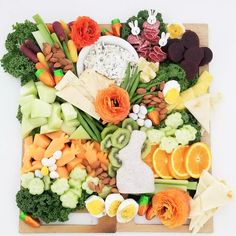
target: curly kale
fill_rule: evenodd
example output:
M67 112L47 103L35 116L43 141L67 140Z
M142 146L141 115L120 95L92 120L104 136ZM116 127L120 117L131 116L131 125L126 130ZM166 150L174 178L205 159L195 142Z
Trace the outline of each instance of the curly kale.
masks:
M21 80L21 84L23 85L27 83L29 81L33 79L33 80L37 80L36 76L35 75L35 68L34 63L29 60L23 55L18 51L14 52L9 52L5 54L1 60L1 65L5 71L6 72L17 78L20 78Z
M29 80L36 80L34 63L29 60L20 52L19 47L26 39L29 39L35 42L35 40L32 34L32 32L37 30L37 25L27 20L23 23L16 23L13 27L13 32L9 33L6 40L5 45L5 46L8 51L1 59L1 65L5 71L6 72L17 78L21 79L21 83L22 85L26 84Z
M136 20L138 21L138 25L141 30L143 29L143 24L148 18L148 10L142 10L138 12L137 16L133 16L129 18L126 22L126 23L123 24L122 29L121 37L125 39L131 34L131 30L128 24L130 22ZM160 32L166 32L166 25L163 21L163 19L161 13L158 13L156 17L156 18L160 23Z
M21 106L18 107L18 108L16 117L19 122L22 123L22 115L23 115L21 111Z
M18 46L22 44L26 39L30 39L34 42L36 42L32 34L33 31L37 31L37 25L27 20L25 22L21 23L16 23L16 24L12 26L13 32L9 33L6 40L5 45L6 48L9 52L18 51Z
M166 63L162 63L158 72L155 79L150 83L152 83L165 81L166 82L170 80L175 80L179 82L181 88L181 92L187 89L192 86L197 82L198 76L192 81L190 81L186 78L186 74L185 72L179 65L171 63L170 64Z
M79 204L78 202L77 208L73 209L65 208L63 207L60 200L60 196L48 190L49 191L45 191L40 195L31 195L27 189L22 188L17 194L16 197L17 206L23 211L31 215L36 218L38 218L44 222L47 223L59 221L62 222L68 220L68 215L72 212L76 211L76 210L84 208L84 204L85 200L88 198L88 194L82 193L82 197L79 200Z

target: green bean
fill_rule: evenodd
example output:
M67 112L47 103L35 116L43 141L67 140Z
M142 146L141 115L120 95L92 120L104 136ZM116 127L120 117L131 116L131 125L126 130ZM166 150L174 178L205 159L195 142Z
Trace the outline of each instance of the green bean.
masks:
M95 124L99 131L102 131L104 128L104 126L97 120L86 113L85 114L88 118L89 120L90 118L91 122L95 123Z
M96 136L91 129L87 123L86 120L85 121L79 110L77 111L78 115L78 119L80 123L85 130L89 135L91 138L97 141L98 141Z
M131 65L129 62L126 70L125 75L123 82L122 82L120 87L124 89L126 89L127 86L129 82L130 77L131 73L130 75L131 69Z
M134 71L131 76L129 80L129 84L128 84L126 89L129 94L131 89L131 88L134 81L137 75L138 71L138 67L137 66L134 70Z
M139 73L135 76L137 77L135 78L130 90L130 91L129 95L131 99L134 94L139 84L140 78L140 72L137 72Z
M81 115L87 123L94 133L97 138L97 141L101 141L101 136L99 131L94 123L94 121L90 119L89 115L85 114L87 113L81 112Z

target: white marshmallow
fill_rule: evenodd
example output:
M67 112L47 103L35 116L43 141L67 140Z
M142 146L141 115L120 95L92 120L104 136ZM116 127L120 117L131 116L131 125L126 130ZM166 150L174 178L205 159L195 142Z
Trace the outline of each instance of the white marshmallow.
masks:
M53 158L57 159L56 160L60 159L62 155L62 151L59 150L57 151L53 154Z
M140 105L136 104L135 104L132 109L134 113L137 113L135 114L139 113L140 109Z
M136 121L138 119L138 115L135 113L130 113L129 116L130 118Z

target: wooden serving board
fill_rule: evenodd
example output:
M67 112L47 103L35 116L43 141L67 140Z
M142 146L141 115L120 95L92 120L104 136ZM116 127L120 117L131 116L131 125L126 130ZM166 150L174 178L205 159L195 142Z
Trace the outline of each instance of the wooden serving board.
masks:
M189 233L189 223L186 224L174 229L170 229L163 225L159 224L138 224L134 222L123 224L117 223L115 218L111 218L106 216L99 219L97 224L95 225L68 224L64 223L59 224L55 224L43 225L39 228L34 228L30 227L23 222L19 220L19 232L22 233L104 233L127 232L168 232ZM185 24L186 29L190 29L197 33L200 39L200 46L208 46L208 24ZM200 231L202 233L213 233L213 219L211 218ZM210 135L205 132L202 138L202 140L210 145ZM111 30L111 25L107 24L101 24L100 27L105 28ZM205 70L209 70L208 65L200 68L200 72ZM85 211L81 211L77 213L80 214Z

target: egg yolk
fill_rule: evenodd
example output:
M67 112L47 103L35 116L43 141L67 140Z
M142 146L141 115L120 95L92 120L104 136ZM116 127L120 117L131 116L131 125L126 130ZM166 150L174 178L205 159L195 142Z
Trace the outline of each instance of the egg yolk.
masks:
M116 215L117 211L118 208L121 203L121 202L122 201L116 200L112 202L109 208L109 215L114 216Z
M120 215L121 215L122 218L126 220L129 220L134 217L135 213L135 209L136 210L134 205L129 205L127 206L122 210Z
M184 31L184 29L182 25L178 24L172 24L167 27L167 32L170 33L170 38L172 39L179 38L183 35Z
M179 97L179 92L174 88L172 89L171 89L166 93L165 97L165 101L169 104L174 104Z
M94 200L92 201L87 203L86 207L87 207L88 212L92 214L93 215L97 215L101 214L104 210L105 208L104 203L99 200Z

